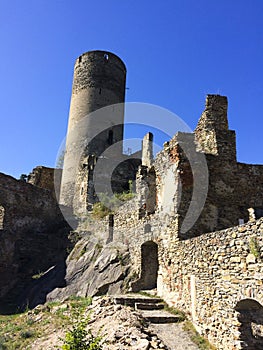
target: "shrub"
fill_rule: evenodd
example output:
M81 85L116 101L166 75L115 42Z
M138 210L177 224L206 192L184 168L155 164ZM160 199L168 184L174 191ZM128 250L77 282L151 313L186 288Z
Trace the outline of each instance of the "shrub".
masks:
M94 204L92 213L93 217L98 218L102 218L110 214L115 212L118 209L119 205L119 201L124 202L129 200L133 198L135 194L129 191L127 192L120 193L116 193L112 196L102 193L98 194L100 201Z
M81 318L80 320L74 322L72 329L67 332L65 336L64 344L62 346L62 350L102 350L102 338L100 335L96 336L93 335L91 331L86 329L88 321L88 319Z

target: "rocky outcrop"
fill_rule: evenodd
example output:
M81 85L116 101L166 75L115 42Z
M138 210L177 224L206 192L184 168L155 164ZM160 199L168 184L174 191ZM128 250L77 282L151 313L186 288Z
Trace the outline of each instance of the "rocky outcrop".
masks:
M98 295L119 293L126 287L125 280L129 271L129 253L126 246L122 244L108 244L103 246L103 242L99 240L91 234L86 232L87 233L82 233L82 237L71 252L66 261L66 271L65 280L66 286L62 288L57 288L48 294L48 300L61 300L72 295L83 296L98 296Z

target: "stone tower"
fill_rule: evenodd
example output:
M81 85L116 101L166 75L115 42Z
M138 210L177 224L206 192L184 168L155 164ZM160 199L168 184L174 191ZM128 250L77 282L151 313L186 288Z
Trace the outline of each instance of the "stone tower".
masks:
M64 163L61 185L60 204L64 205L68 207L73 207L75 193L80 190L80 194L89 192L89 184L92 184L92 175L90 170L92 170L98 157L110 146L116 143L115 151L122 152L124 113L125 85L126 79L126 68L122 60L113 53L102 51L91 51L81 55L76 61L75 65L67 135ZM79 174L84 171L86 178L85 184L79 184Z

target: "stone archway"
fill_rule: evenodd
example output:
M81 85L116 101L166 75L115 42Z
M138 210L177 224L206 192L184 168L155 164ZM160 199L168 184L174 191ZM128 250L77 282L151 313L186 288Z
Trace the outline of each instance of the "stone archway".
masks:
M238 319L241 324L239 328L241 345L241 349L252 350L258 350L263 349L263 307L260 303L253 299L243 299L236 304L235 310L238 311Z

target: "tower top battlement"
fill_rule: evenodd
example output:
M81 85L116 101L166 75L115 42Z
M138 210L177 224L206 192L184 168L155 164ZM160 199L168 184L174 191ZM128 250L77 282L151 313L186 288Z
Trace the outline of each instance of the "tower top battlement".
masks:
M109 63L120 64L125 72L127 71L126 67L124 63L117 55L113 53L108 51L98 50L91 50L93 51L88 51L82 54L77 58L75 62L74 69L78 67L79 67L80 64L85 62L88 61L96 60L97 64L99 59L100 61L101 59L101 63Z
M101 94L101 89L114 91L115 94L119 96L119 100L124 101L123 90L123 86L125 86L126 72L126 66L120 58L114 54L106 51L98 51L89 51L79 56L76 61L74 67L74 77L72 89L72 94L77 94L84 89L90 88L94 89L94 88L98 89L99 94ZM108 103L104 103L104 105L108 105ZM95 110L99 108L94 108Z

